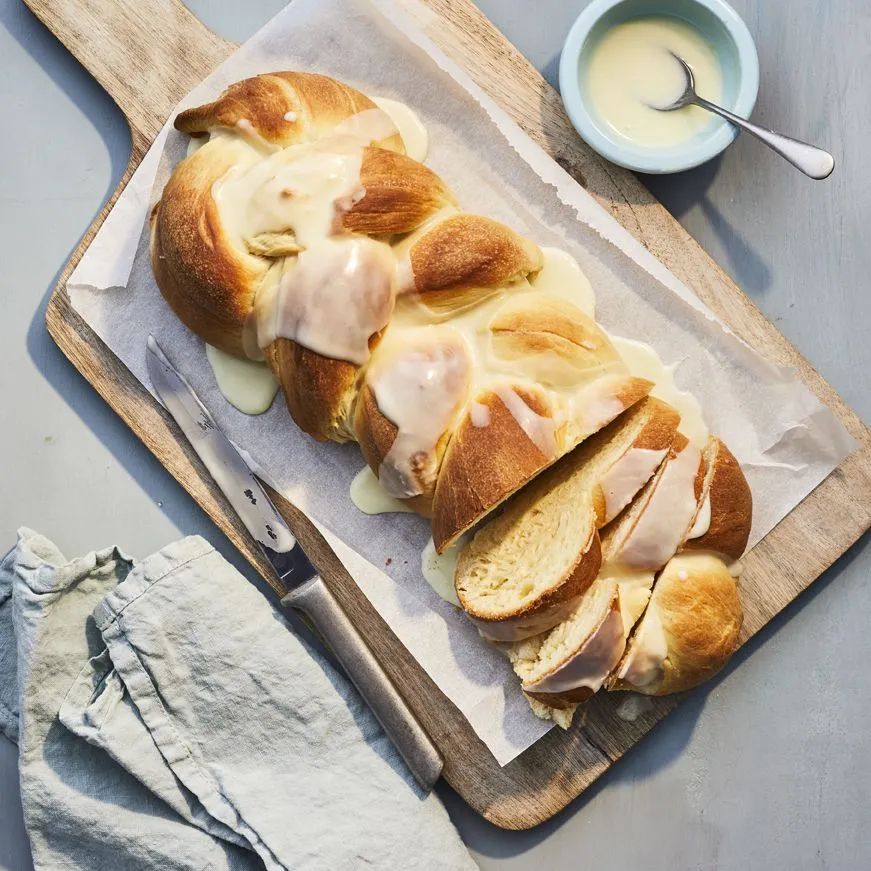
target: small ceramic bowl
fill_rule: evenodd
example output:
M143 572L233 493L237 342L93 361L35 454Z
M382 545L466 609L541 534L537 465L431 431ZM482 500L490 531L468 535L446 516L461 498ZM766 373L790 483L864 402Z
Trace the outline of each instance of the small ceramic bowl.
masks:
M592 0L575 21L565 41L560 61L559 79L562 99L573 125L588 144L610 161L635 171L660 174L678 172L700 165L723 151L736 137L738 129L719 117L695 136L676 145L654 148L633 144L607 128L590 106L581 84L591 49L605 32L615 25L642 16L667 15L681 19L695 28L713 48L721 66L723 77L723 105L739 116L748 117L752 111L757 97L759 78L758 58L752 37L742 19L724 0Z

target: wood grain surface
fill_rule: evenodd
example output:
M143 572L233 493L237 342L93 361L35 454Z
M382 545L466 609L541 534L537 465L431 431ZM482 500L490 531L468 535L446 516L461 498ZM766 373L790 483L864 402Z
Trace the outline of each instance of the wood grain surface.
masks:
M468 0L424 0L434 13L424 24L429 37L464 68L567 171L746 341L776 362L794 367L817 395L832 408L861 446L747 556L741 585L745 611L742 644L806 588L871 526L871 433L839 397L631 173L604 162L581 141L569 123L557 94ZM62 287L176 102L234 48L208 30L176 0L25 0L28 5L111 95L129 121L133 143L130 163L118 187L64 269L48 307L46 321L52 337L77 368L271 584L272 579L258 552L172 421L73 310ZM276 500L335 593L446 757L445 778L466 801L494 824L507 828L529 828L547 819L578 795L679 703L680 697L656 700L652 709L632 723L616 716L620 694L596 696L569 733L556 729L507 766L501 769L455 707L443 695L398 642L311 526L284 499Z

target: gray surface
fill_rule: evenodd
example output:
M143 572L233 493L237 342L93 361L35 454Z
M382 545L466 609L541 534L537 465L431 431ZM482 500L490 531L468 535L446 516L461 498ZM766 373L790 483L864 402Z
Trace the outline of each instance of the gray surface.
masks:
M744 650L722 678L694 696L568 810L532 833L503 833L479 820L444 788L449 809L482 867L642 869L857 869L871 867L871 840L864 829L871 796L871 703L864 665L871 655L870 549L867 538ZM239 563L217 530L55 349L44 330L42 310L56 274L123 171L130 142L120 113L46 31L14 0L0 0L0 100L7 122L0 143L0 253L2 293L0 391L3 397L1 535L8 544L21 523L43 530L71 555L115 540L142 557L180 533L203 533ZM831 148L839 164L828 182L810 182L752 141L740 140L721 160L681 176L650 180L655 193L862 415L871 420L871 304L867 286L871 270L871 186L865 144L871 133L869 114L871 5L865 0L735 0L758 43L762 69L761 96L755 119ZM494 21L554 83L559 47L583 0L478 0ZM17 799L15 748L0 739L0 867L29 868ZM283 0L251 0L246 4L197 0L190 7L227 38L241 40L283 5Z

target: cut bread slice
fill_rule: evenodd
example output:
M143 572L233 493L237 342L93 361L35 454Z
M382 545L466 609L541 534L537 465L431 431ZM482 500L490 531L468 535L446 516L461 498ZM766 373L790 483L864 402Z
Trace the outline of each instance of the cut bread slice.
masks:
M703 453L706 469L699 508L684 545L684 549L713 551L722 554L729 559L736 560L742 556L746 547L752 525L752 494L739 464L726 445L719 438L711 437Z
M658 576L647 609L628 641L625 652L607 685L610 690L632 690L648 695L665 695L694 687L711 677L724 666L736 649L743 617L736 581L721 558L709 552L685 552L674 557Z
M597 524L601 527L613 520L629 503L654 474L665 459L676 437L680 416L673 407L656 398L647 397L606 428L585 442L558 464L571 470L572 474L584 475L591 483L593 502L597 517Z
M678 432L667 459L633 502L617 519L603 529L603 567L600 573L617 584L620 611L627 636L643 613L648 603L656 574L676 552L686 537L700 503L704 470L701 452Z
M546 631L570 614L598 573L601 562L601 552L590 495L570 478L550 486L545 481L536 481L512 500L503 513L479 531L460 553L455 574L455 585L461 605L486 638L499 641L515 641Z
M646 398L551 468L509 501L504 512L476 533L459 557L455 579L459 601L487 638L506 641L517 640L549 630L570 613L598 570L598 549L591 546L593 528L619 503L631 497L649 478L666 455L676 433L679 420L677 412L661 400ZM596 507L592 519L589 505Z
M705 469L700 450L678 432L665 462L654 477L625 511L602 531L603 560L610 565L618 565L629 570L658 570L673 556L685 538L696 515L701 496Z
M619 610L616 583L599 577L589 589L574 612L564 621L548 633L512 646L509 653L515 671L522 680L524 693L553 709L565 709L585 701L599 690L619 661L625 646L623 623Z

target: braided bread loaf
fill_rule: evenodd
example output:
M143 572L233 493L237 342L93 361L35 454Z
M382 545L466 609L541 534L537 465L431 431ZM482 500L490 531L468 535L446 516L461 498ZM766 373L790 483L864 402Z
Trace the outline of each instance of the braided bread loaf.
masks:
M180 131L209 140L177 166L151 216L151 255L156 282L173 311L198 337L231 354L264 360L276 374L295 424L318 440L358 441L365 459L387 491L432 519L435 546L440 552L520 487L650 392L652 382L632 376L608 337L568 294L536 284L544 260L540 247L497 221L460 211L450 190L435 173L409 156L391 118L360 92L322 75L281 71L232 84L215 102L180 113L174 124Z

